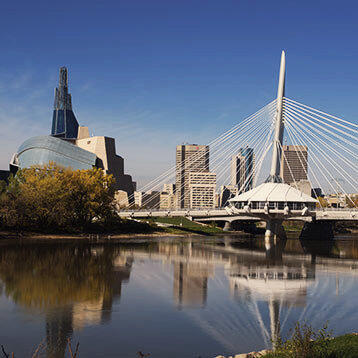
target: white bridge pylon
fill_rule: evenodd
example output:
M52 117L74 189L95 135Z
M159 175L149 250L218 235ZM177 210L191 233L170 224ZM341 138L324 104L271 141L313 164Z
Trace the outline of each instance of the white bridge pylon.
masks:
M335 194L338 200L343 200L347 210L342 210L341 220L357 220L357 198L351 195L358 193L358 124L354 123L298 102L285 96L285 54L282 50L279 78L278 94L276 99L210 142L210 172L216 173L217 189L221 186L230 184L230 165L231 157L237 154L240 148L252 148L255 156L254 169L248 173L244 170L240 171L240 186L237 191L241 194L231 199L228 207L216 209L212 208L172 208L164 211L160 210L159 196L165 183L175 183L176 165L141 188L141 192L151 193L144 197L140 209L121 208L119 214L123 217L167 216L210 217L255 217L268 221L268 227L278 224L283 220L297 215L306 221L316 217L320 220L327 220L328 216L340 221L340 215L324 208L321 203L302 193L299 189L299 180L284 153L283 145L295 145L299 153L298 158L311 187L318 197L317 188L322 188L323 192ZM287 166L294 181L290 186L284 183L281 174L281 167L284 163ZM204 154L199 152L182 163L185 168L189 168L194 162L202 160ZM253 189L243 193L248 183L252 183ZM182 193L182 188L176 188L176 193ZM307 156L302 150L307 147ZM181 202L180 198L176 198L176 202ZM133 202L133 195L128 199Z

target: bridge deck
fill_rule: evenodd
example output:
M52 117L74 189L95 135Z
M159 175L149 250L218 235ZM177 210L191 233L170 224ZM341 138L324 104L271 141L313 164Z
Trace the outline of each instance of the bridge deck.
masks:
M256 221L263 220L264 210L253 210L249 215L244 212L238 214L230 215L228 213L225 209L209 209L205 210L193 209L184 209L180 210L150 210L128 211L120 211L119 216L123 218L137 218L164 217L187 217L195 220L206 221L249 221L247 220ZM358 221L358 209L326 209L324 210L320 209L311 212L309 216L302 216L300 211L294 211L291 216L286 218L290 220L311 221L313 217L318 221ZM269 213L273 215L279 212L278 210L274 210Z

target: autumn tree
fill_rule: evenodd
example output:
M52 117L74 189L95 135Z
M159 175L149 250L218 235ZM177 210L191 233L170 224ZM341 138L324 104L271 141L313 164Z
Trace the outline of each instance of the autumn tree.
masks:
M82 229L96 221L98 222L109 220L116 216L113 203L115 191L113 177L104 173L103 169L76 170L60 167L50 163L49 165L39 166L19 170L15 177L10 179L9 185L5 188L0 187L0 226L13 227L51 228L75 228Z

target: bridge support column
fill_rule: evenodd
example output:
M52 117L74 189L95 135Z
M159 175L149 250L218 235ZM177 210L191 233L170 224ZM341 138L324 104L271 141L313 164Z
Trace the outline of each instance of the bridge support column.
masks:
M282 225L282 220L275 220L271 219L273 220L267 220L266 222L265 243L268 242L266 241L271 242L273 240L276 244L276 240L280 239L285 240L286 238L286 234L284 229Z
M265 242L266 254L266 258L271 261L269 262L276 263L282 262L282 255L287 239L285 231L282 225L282 220L268 220L266 223Z
M231 222L227 221L226 221L224 226L223 231L230 231L232 230L232 226Z

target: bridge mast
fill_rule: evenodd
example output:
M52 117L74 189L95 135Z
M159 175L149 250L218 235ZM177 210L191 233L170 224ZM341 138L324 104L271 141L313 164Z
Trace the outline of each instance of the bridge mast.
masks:
M275 134L273 142L273 146L272 161L271 166L270 175L267 182L277 183L281 183L282 179L280 175L280 163L282 152L283 135L284 131L284 125L282 116L283 112L283 98L285 94L285 53L286 52L282 51L281 58L279 78L279 84L278 88L276 109L275 128Z

